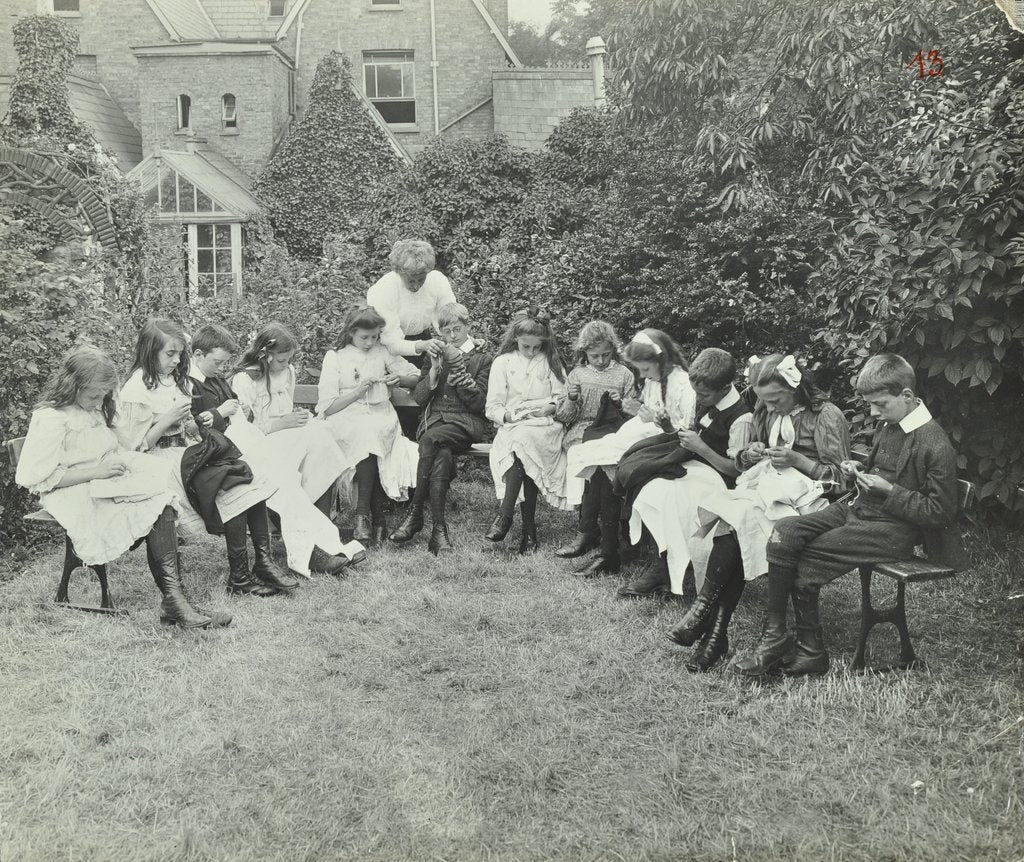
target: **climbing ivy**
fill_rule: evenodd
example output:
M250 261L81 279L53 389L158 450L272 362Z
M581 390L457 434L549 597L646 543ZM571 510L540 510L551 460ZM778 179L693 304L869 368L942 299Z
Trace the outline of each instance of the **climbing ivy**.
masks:
M350 62L338 52L330 52L318 64L309 93L305 115L287 137L254 186L255 192L267 205L276 234L293 254L309 259L318 258L330 236L343 232L358 220L363 208L367 188L377 180L397 169L400 163L383 132L372 120L364 103L353 87Z

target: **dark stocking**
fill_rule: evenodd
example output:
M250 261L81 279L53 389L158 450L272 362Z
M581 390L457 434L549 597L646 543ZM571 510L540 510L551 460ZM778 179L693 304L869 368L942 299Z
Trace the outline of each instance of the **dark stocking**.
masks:
M526 476L524 468L519 458L515 457L513 464L506 472L504 476L505 489L503 498L500 508L500 514L509 520L513 518L516 504L520 491L523 487Z

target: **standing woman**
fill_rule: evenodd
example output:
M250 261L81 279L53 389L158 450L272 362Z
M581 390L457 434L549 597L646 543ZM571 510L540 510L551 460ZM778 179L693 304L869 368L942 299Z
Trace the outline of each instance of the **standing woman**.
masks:
M396 242L389 256L392 269L368 289L366 302L384 318L385 324L380 336L380 343L395 355L404 357L421 369L425 355L435 355L444 349L444 342L437 333L437 315L442 306L457 302L449 280L435 268L435 252L430 244L422 240L404 239ZM414 440L421 410L414 406L397 408L403 434Z

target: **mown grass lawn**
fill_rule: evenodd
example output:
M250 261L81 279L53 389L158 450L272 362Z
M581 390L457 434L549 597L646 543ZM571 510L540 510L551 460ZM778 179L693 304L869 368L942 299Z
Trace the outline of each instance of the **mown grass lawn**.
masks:
M549 552L571 529L571 517L542 511L541 538L547 553L523 560L492 547L480 538L493 512L490 489L461 482L450 520L463 551L442 563L425 554L425 535L410 547L377 552L345 581L314 579L290 599L230 600L222 596L223 556L219 539L191 543L182 550L192 593L236 614L230 629L187 634L158 625L155 592L140 549L112 567L115 598L132 616L113 620L49 607L59 568L57 549L16 564L0 585L0 860L13 860L841 860L1024 860L1023 768L1020 604L1006 599L1022 586L1020 540L989 535L975 550L983 564L957 581L919 586L910 595L912 632L929 669L906 674L852 675L846 671L856 631L859 583L851 577L824 593L824 613L836 668L825 679L751 688L721 670L694 677L683 668L685 653L662 636L684 610L677 602L620 602L613 597L618 578L579 583ZM764 585L750 586L733 629L741 646L755 637Z

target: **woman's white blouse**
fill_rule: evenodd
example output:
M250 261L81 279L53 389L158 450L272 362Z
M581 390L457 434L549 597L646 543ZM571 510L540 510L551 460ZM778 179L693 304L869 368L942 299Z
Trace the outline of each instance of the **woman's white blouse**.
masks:
M419 370L405 358L394 354L380 344L376 344L368 351L364 351L350 344L339 350L329 350L325 355L318 384L318 401L315 412L322 415L335 399L344 392L357 386L362 381L368 379L380 380L391 374L402 376L419 376ZM389 386L377 382L358 400L367 404L376 404L388 401L390 396Z
M670 373L666 382L666 393L663 401L660 381L645 380L641 396L641 402L655 413L666 412L673 427L679 430L691 429L693 425L696 411L696 396L686 371L677 366Z
M417 292L410 291L399 274L393 271L382 276L367 292L367 304L372 305L385 320L385 326L381 333L380 342L393 353L404 356L415 355L415 341L405 339L407 334L418 334L432 328L436 329L438 311L445 305L457 301L449 280L439 271L433 270L427 274L423 285Z
M542 353L530 359L525 358L516 351L499 355L492 363L489 376L485 414L489 419L500 426L504 423L504 415L525 403L539 400L555 403L565 394L565 384L557 378L550 368L547 357Z
M100 411L88 411L72 405L58 409L47 407L38 408L33 413L16 472L16 482L35 494L41 495L53 490L60 482L69 469L98 464L104 456L119 449L118 439L112 430L107 427Z
M247 372L239 372L232 378L231 385L232 389L238 397L239 402L246 412L252 414L254 423L264 434L270 433L272 423L274 419L290 414L294 408L294 397L296 373L292 366L288 366L284 371L270 375L269 389L265 378L254 380Z

